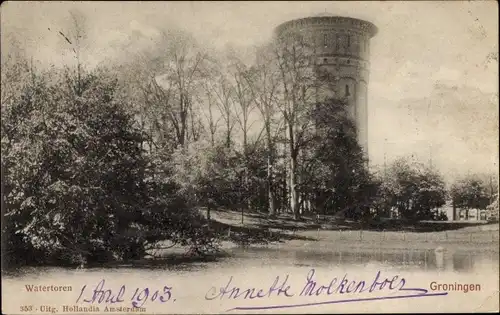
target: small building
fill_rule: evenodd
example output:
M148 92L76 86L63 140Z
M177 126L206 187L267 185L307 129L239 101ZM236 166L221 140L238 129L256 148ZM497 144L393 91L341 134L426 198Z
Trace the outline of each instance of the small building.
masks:
M458 220L477 221L486 220L487 218L487 210L485 209L457 209L458 213Z

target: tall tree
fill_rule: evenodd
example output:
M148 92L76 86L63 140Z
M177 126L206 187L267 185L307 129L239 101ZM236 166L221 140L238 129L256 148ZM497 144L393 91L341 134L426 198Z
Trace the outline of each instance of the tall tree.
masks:
M284 35L277 40L274 50L274 54L277 66L279 70L281 86L279 108L283 116L286 125L287 145L287 151L289 162L289 173L290 207L295 219L300 218L299 208L298 173L299 153L305 142L304 138L311 125L311 122L307 114L308 110L313 106L316 101L319 82L313 62L311 45L298 33L291 32Z
M233 141L232 136L234 127L236 122L233 103L234 101L234 90L222 63L219 62L215 65L220 68L213 73L206 86L207 91L215 98L215 102L225 126L225 142L227 148L231 147Z
M375 193L373 184L364 161L362 150L357 141L355 123L351 120L347 108L347 101L340 99L330 99L315 105L311 111L311 119L314 123L314 130L309 134L308 149L303 155L303 162L300 169L304 175L301 190L315 197L315 205L325 211L341 211L349 218L356 219L368 215L370 206Z
M221 114L217 112L217 101L214 94L211 89L208 80L203 83L204 89L204 95L199 96L198 101L198 109L203 117L205 118L205 122L207 126L208 131L210 135L210 142L212 147L215 147L216 140L216 136L220 122L224 118Z
M241 130L243 141L243 154L246 156L248 152L248 139L251 126L252 128L251 115L255 108L255 101L251 85L254 79L255 73L254 69L249 68L240 60L233 56L229 69L232 81L233 88L235 115L236 120Z
M274 176L277 170L275 169L276 151L276 139L279 133L282 132L282 120L278 115L278 104L279 74L278 69L273 62L273 56L269 50L270 46L266 46L259 52L256 75L251 83L249 83L258 110L262 119L264 125L267 161L267 179L266 179L268 199L268 212L271 217L276 216L276 199L277 189Z
M255 121L251 122L251 115L255 108L254 93L253 95L251 85L255 73L254 69L247 67L240 59L233 55L229 62L230 62L229 70L232 81L234 94L234 100L233 102L236 121L240 128L242 136L243 157L246 166L244 178L245 194L247 197L247 208L250 208L250 176L248 168L249 166L249 131Z
M206 68L208 61L208 56L190 35L184 32L173 30L168 31L162 31L156 39L156 46L147 48L138 54L130 66L137 70L135 83L142 99L142 105L148 113L149 125L153 128L154 134L162 146L173 144L173 148L179 146L183 147L190 141L197 139L200 134L200 118L195 108L195 104L198 100L202 91L202 85L207 76Z

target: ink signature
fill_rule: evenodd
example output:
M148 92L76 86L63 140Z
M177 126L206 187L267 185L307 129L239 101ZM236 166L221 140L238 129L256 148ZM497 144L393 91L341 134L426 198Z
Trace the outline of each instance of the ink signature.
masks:
M125 284L121 286L118 292L115 292L111 289L104 289L105 281L103 278L90 293L92 295L88 298L83 298L86 293L87 285L84 285L81 289L80 294L76 302L78 304L80 300L84 303L93 304L110 304L121 303L125 302L126 288ZM134 290L130 300L133 307L143 307L148 302L154 302L165 303L170 301L175 302L175 299L172 298L172 287L165 286L161 289L137 288Z
M409 298L439 296L447 295L447 292L437 293L428 293L428 289L418 288L410 288L406 287L406 280L398 275L383 278L379 270L372 281L360 280L362 281L350 280L347 273L341 278L334 277L329 283L320 284L315 276L316 272L315 269L310 269L306 277L305 282L300 290L294 290L287 282L290 276L288 275L281 281L278 275L270 287L256 288L252 287L244 288L232 285L233 278L232 275L225 286L218 288L214 286L209 289L205 296L205 300L238 300L246 300L263 299L281 296L287 298L295 296L305 297L318 296L328 297L335 294L356 294L383 292L388 292L386 296L367 297L366 294L362 297L343 299L329 299L319 302L315 302L295 304L286 304L262 306L239 306L226 311L241 310L258 310L292 308L330 304L355 302Z

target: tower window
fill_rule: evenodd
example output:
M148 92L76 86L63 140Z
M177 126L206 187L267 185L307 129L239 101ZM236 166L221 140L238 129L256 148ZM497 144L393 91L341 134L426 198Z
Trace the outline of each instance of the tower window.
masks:
M350 48L351 44L351 35L348 35L347 38L347 47Z
M345 85L345 93L346 97L349 97L350 95L349 85Z
M323 38L324 46L326 47L328 42L327 41L327 34L324 34Z

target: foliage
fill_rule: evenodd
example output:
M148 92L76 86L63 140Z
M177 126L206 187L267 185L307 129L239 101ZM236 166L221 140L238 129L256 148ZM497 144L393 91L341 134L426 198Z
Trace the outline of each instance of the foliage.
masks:
M311 114L311 118L314 122L315 129L314 134L310 142L311 155L307 162L308 168L303 171L310 173L309 180L306 184L316 196L316 204L322 208L325 213L334 213L338 211L344 211L346 217L355 219L368 215L370 206L375 193L376 187L368 172L362 150L357 142L355 126L348 114L346 100L336 99L331 99L325 102L317 104Z
M207 141L199 141L190 144L187 149L178 148L173 156L173 163L176 169L174 176L175 181L181 188L181 193L188 199L192 201L193 206L202 207L207 207L207 217L211 208L221 207L235 209L250 206L252 210L263 209L267 206L265 186L266 169L261 166L265 165L263 149L258 147L250 152L248 159L245 159L244 155L231 147L227 147L222 141L214 146ZM249 181L244 181L246 176Z
M393 163L389 168L383 181L381 190L386 198L387 206L396 209L399 216L404 219L411 220L431 220L435 219L437 214L435 210L445 204L447 195L446 187L441 175L434 170L415 163L410 163L407 159L401 158Z
M181 147L174 153L173 162L176 166L176 172L174 176L176 181L182 189L182 192L186 197L192 199L195 206L206 206L210 208L216 206L234 206L242 203L243 197L243 193L242 180L244 169L241 163L242 158L238 152L233 149L221 144L212 147L208 142L200 141L199 142L191 143L187 149Z
M8 247L11 252L8 257L15 258L30 252L44 255L30 255L44 261L62 260L72 263L82 263L120 259L137 258L143 255L147 244L166 239L203 248L212 241L210 237L200 237L201 218L190 212L184 200L176 194L176 186L166 178L155 179L148 175L156 171L150 169L149 157L141 150L144 134L134 126L133 117L125 111L126 103L115 96L116 80L105 75L103 71L81 73L76 77L67 70L50 82L43 76L33 75L33 80L23 87L15 101L3 105L2 129L6 131L2 135L2 169L5 173L5 199L7 207L5 233L13 236Z
M490 203L490 198L491 196L489 192L486 183L476 176L467 176L467 177L456 181L452 186L450 190L450 193L452 200L456 207L460 208L481 209L485 209Z
M126 85L126 92L135 102L134 109L141 123L155 143L161 148L166 147L173 150L178 146L185 146L191 141L196 141L200 137L201 127L200 119L195 105L202 93L202 84L207 77L208 57L198 46L190 34L178 30L162 31L157 38L147 38L154 43L154 47L132 55L129 62L122 68L121 79Z

